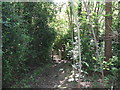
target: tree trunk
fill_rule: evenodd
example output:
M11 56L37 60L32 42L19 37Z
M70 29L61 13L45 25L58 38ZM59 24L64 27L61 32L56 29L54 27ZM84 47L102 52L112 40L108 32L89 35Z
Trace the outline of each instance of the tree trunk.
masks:
M69 25L70 33L72 37L71 36L72 40L72 43L71 44L74 48L74 44L72 44L76 41L75 40L74 36L75 38L74 27L73 23L74 19L72 7L72 3L69 3L69 6L67 12L68 10L68 15ZM72 64L75 63L73 59L72 60Z
M96 40L99 41L99 26L98 28L99 24L98 26L99 21L98 23L99 19L98 17L96 18L95 19L95 24L96 22L95 30ZM97 4L95 10L95 11L97 14L98 16L99 14L99 4L100 6L99 2L95 3ZM97 6L98 4L98 8Z
M112 31L111 27L112 29L111 25L112 27L112 14L111 16L112 12L112 2L106 2L105 8L106 12L105 23L105 61L108 61L112 56L112 37L111 39L110 35Z
M78 24L79 21L80 23L80 19L77 21L76 22L78 33L78 41L79 55L79 65L80 69L78 70L79 72L79 77L77 89L78 88L81 88L81 84L80 86L81 82L81 45L80 47L81 43L80 32L80 28ZM78 17L82 16L81 15L82 9L82 6L81 8L82 4L83 3L79 2L78 9ZM80 90L81 90L82 89L80 89Z
M120 60L120 45L119 47L120 43L120 29L119 31L120 27L120 0L118 3L119 10L118 17L118 60Z

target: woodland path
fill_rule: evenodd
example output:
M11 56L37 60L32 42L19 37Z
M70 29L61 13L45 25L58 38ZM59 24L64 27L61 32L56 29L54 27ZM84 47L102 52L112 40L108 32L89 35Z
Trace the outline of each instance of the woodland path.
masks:
M26 85L29 85L27 86L29 87L26 86L27 89L28 87L30 88L58 88L62 89L67 88L77 88L78 84L78 78L79 76L77 71L75 69L75 74L73 74L73 69L70 63L70 61L66 60L61 60L60 61L59 56L56 55L54 58L53 64L51 65L39 75L38 74L35 78L34 76L34 80L31 80L31 78L27 78L30 79ZM92 87L92 83L88 81L91 77L89 77L89 78L85 76L84 78L84 74L82 74L81 82L82 81L80 84L82 88ZM20 87L22 85L18 84L17 86L15 85L16 87Z
M73 75L73 70L72 66L71 66L69 61L67 60L60 60L58 56L55 56L55 59L53 65L51 66L40 75L37 77L36 78L33 82L29 82L31 83L29 84L31 88L64 88L62 89L67 88L77 88L78 83L77 80L78 82L77 78L78 80L78 75L73 76L75 75ZM91 83L87 82L81 82L81 86L84 87L91 87Z
M74 88L76 87L76 83L74 82L70 82L68 81L70 78L72 68L71 67L68 62L69 61L63 60L54 60L54 64L40 75L41 76L36 77L35 81L34 82L30 82L30 87L33 88Z

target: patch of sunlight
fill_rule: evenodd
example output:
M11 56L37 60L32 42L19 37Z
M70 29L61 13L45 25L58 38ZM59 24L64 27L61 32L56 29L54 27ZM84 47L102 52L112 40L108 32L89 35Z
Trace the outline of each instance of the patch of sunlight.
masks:
M59 88L62 86L60 85L56 86Z
M63 87L60 85L58 85L58 88L63 88L64 89L68 87Z
M75 81L78 81L80 79L76 78L75 77Z
M73 74L74 72L72 69L71 73Z
M75 74L76 79L78 76L79 78L79 74Z
M59 85L57 86L56 87L62 88L61 87L65 82L68 78L69 77L65 77L64 80L61 80ZM55 86L54 85L54 87L55 87Z
M100 33L104 33L104 29L100 29Z
M60 69L59 70L59 71L63 71L65 69L62 68Z
M74 76L73 72L75 71L71 71L72 73L73 74L69 76L68 82L70 82L74 81Z
M69 1L70 0L51 0L54 2L64 2L65 3Z
M54 64L56 65L52 65L52 67L56 67L58 65Z
M60 81L60 84L64 83L62 82L64 81Z
M65 82L68 77L65 77L65 79L61 81L60 82L61 85Z
M91 82L81 82L80 85L86 88L91 87L92 86Z
M55 84L53 88L57 88L57 84L56 86Z
M62 71L62 74L66 72L64 71Z
M72 78L69 78L68 81L69 82L75 81L74 80L73 76Z
M65 81L67 78L69 77L65 77Z
M59 87L64 89L68 87Z

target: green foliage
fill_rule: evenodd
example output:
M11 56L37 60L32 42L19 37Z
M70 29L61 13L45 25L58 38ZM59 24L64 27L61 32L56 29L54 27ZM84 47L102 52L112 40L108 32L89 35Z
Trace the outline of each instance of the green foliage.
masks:
M69 3L67 8L64 7L67 6L63 3L61 4L57 4L42 2L23 3L9 2L5 2L3 3L2 4L2 14L3 22L2 20L3 36L3 87L7 87L11 84L9 83L15 82L26 74L30 71L40 66L41 67L45 65L50 62L51 58L50 57L50 52L51 48L52 48L57 51L61 49L62 45L65 45L65 50L63 56L62 54L62 59L67 59L73 61L72 64L78 62L78 33L76 27L75 18L73 15L72 8ZM80 28L81 48L82 68L85 72L90 73L95 72L100 73L102 72L101 65L100 67L101 63L103 65L103 69L108 71L112 75L110 76L104 77L106 85L109 81L115 80L113 81L118 80L119 82L120 63L119 56L119 32L120 34L119 25L119 18L118 14L119 12L117 10L113 9L113 14L104 15L104 5L100 3L94 5L94 3L88 3L89 8L90 12L90 21L91 19L93 25L92 26L95 32L96 38L98 42L98 51L100 55L99 57L101 61L98 61L96 55L96 49L94 41L93 33L91 32L91 28L89 19L84 7L83 7L82 3L80 3L77 8L75 5L75 10L78 10L78 14L77 19L79 19L78 22L80 24ZM104 49L104 38L105 28L104 17L106 17L107 16L111 16L113 17L112 22L112 29L113 33L116 32L118 36L114 36L113 39L112 50L113 48L113 56L108 62L104 61L104 57L103 53ZM40 74L41 70L37 72L36 71L35 75ZM22 86L27 87L28 87L26 83ZM30 78L32 79L34 78L33 74ZM23 82L28 83L28 82L23 80ZM0 51L0 54L2 54L2 51ZM74 53L74 58L73 56Z
M120 69L119 70L120 61L119 61L117 56L113 56L108 62L104 61L103 60L103 64L104 68L103 69L110 71L113 75L118 76L119 72L118 72Z
M1 4L3 8L2 9L3 27L3 73L3 87L7 87L9 86L11 82L15 82L16 81L25 75L26 72L27 74L29 70L33 70L33 68L44 65L46 63L50 62L50 60L51 60L49 56L50 52L50 49L56 33L54 32L54 28L50 27L47 22L51 22L52 18L53 16L54 18L54 8L53 10L54 5L51 3L19 3L9 2L5 2Z

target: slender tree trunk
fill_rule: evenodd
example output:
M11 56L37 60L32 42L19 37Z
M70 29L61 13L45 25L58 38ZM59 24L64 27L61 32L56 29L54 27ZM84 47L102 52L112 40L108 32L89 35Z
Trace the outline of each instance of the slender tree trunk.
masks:
M82 10L82 6L81 8L82 4L81 1L78 6L78 16L80 17Z
M98 17L97 18L95 18L96 27L95 27L96 40L99 41L99 27L98 27L99 25L98 25L98 20L100 19ZM97 13L97 15L99 15L99 7L97 7L97 5L99 6L99 2L95 3L98 4L96 5L95 11Z
M120 27L120 0L118 3L119 10L118 17L118 36L119 34L118 39L118 60L120 60L120 45L119 47L120 43L120 29L119 31Z
M69 27L72 38L71 36L72 40L72 43L71 44L74 48L74 44L73 43L75 42L74 35L75 37L74 28L73 22L74 20L73 12L72 8L71 3L69 3L68 10L67 11L69 23ZM73 58L72 63L72 64L76 63L74 62L75 60Z
M74 36L74 32L73 19L73 13L71 5L70 6L70 29L72 32L72 41L74 42L75 41Z
M112 37L111 39L110 35L112 31L111 27L112 29L111 25L112 27L112 15L111 17L112 11L112 2L106 2L105 8L106 12L106 15L109 15L105 17L105 61L108 61L112 56Z
M78 24L79 21L80 23L80 18L77 22L77 19L76 22L78 33L78 42L79 54L79 67L80 65L79 73L79 77L78 84L78 88L81 88L81 84L80 86L81 82L81 67L82 69L81 64L81 41L80 32L80 28ZM82 16L81 15L82 7L81 8L82 4L83 3L79 2L78 9L78 17Z

